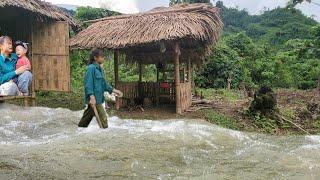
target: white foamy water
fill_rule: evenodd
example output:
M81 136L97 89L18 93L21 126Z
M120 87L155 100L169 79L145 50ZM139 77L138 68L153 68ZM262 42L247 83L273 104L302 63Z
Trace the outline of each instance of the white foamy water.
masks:
M280 137L234 131L218 127L201 120L186 120L180 119L152 121L148 120L140 120L120 119L116 117L109 118L109 129L101 130L94 120L88 128L78 128L77 124L82 115L82 111L76 112L64 109L36 108L25 108L9 105L0 105L0 179L149 179L320 179L320 136L286 136Z

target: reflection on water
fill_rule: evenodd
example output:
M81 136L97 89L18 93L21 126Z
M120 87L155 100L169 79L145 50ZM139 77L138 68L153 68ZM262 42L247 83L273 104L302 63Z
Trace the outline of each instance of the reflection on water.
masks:
M100 130L94 120L88 129L77 128L77 123L83 112L74 112L64 109L35 108L25 109L20 107L8 105L0 105L0 179L191 179L314 179L320 179L320 136L299 136L279 137L233 131L221 128L207 123L201 120L168 120L160 121L138 120L122 120L115 117L110 118L110 129Z

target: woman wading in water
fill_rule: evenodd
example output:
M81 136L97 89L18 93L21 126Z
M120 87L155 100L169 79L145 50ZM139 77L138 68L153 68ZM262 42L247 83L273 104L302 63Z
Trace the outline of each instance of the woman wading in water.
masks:
M96 49L91 52L89 65L88 65L84 80L85 94L85 102L88 106L83 115L78 125L80 127L88 127L88 126L95 115L99 116L96 117L101 128L108 128L108 124L107 117L105 110L102 104L105 101L104 96L104 92L107 92L111 94L114 93L119 97L122 97L123 93L118 90L113 88L110 84L106 82L104 73L102 67L101 69L101 64L104 64L105 58L103 51L99 49Z

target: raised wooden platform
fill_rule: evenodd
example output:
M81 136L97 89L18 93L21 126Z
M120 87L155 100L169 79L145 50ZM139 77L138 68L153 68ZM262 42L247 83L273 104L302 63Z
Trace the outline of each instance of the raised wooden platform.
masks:
M24 100L24 104L27 108L29 106L29 102L30 100L32 101L32 105L35 106L35 97L31 96L0 96L0 103L3 102L10 100Z

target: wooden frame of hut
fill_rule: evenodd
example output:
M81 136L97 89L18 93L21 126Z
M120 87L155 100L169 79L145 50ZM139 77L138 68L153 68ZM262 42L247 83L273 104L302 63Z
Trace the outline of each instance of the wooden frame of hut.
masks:
M115 87L124 92L124 99L129 99L131 102L138 98L148 98L157 104L162 95L160 92L161 86L159 80L159 70L157 74L157 82L142 82L142 66L146 64L155 64L174 65L174 79L173 84L170 88L168 96L176 102L176 112L180 114L191 106L192 102L192 66L195 64L201 65L205 58L210 53L212 48L220 36L223 26L218 9L208 4L195 4L191 5L183 4L167 8L165 7L156 8L148 12L131 15L124 15L109 17L88 21L91 25L71 39L71 47L74 49L88 49L97 48L106 49L114 51ZM123 54L127 62L135 63L139 64L139 82L124 82L120 81L118 71L120 54ZM117 98L116 103L118 109L126 103Z
M32 65L33 81L31 89L31 97L0 97L0 101L12 99L25 98L25 104L28 105L28 99L35 99L35 91L59 91L70 92L70 74L69 51L69 27L77 28L78 26L71 16L64 12L59 8L49 3L38 0L0 0L0 36L6 35L12 37L13 41L20 40L29 43L28 56Z

